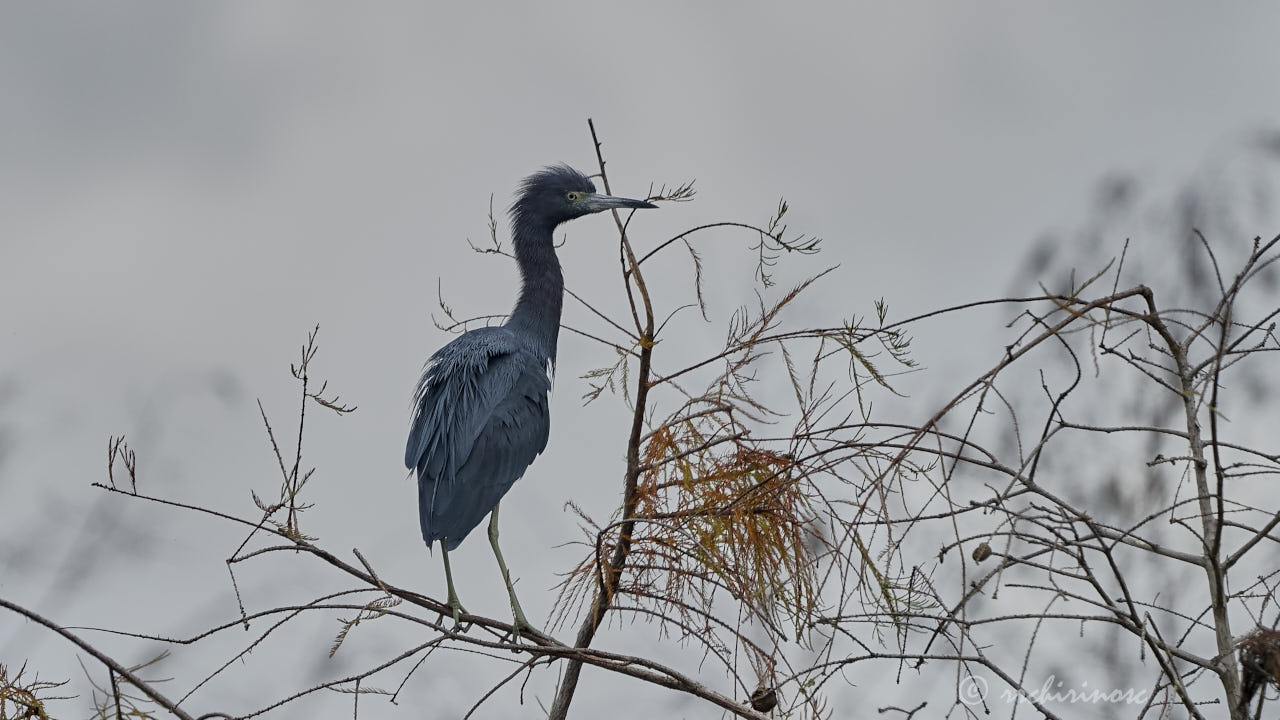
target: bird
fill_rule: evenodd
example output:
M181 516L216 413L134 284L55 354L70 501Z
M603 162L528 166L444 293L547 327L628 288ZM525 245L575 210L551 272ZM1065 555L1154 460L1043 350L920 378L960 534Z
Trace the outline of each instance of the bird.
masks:
M513 253L521 277L518 298L504 324L470 329L439 349L428 359L414 394L404 465L417 475L419 520L427 548L440 541L448 594L447 602L457 632L463 611L454 586L448 554L489 514L488 538L507 590L513 616L513 634L539 631L527 620L517 598L498 541L499 502L548 444L550 424L549 399L555 364L565 281L552 236L561 223L606 210L656 208L651 202L600 194L589 177L563 163L544 168L524 179L509 212Z

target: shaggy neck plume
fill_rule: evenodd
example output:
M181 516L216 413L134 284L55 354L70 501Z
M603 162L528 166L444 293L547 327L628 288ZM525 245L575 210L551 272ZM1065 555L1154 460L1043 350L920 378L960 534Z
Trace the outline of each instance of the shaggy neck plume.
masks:
M554 224L533 221L518 203L512 211L514 252L521 276L521 288L518 300L505 325L514 329L521 329L535 346L530 348L554 365L563 299L563 275L553 244Z

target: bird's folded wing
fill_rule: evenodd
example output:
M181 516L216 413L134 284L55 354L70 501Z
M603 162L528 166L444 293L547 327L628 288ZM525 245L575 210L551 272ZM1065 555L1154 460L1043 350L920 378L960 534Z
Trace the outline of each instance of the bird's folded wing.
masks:
M477 440L487 428L516 444L531 445L518 455L529 453L527 463L546 446L546 397L550 387L549 377L531 353L524 352L503 327L476 329L456 339L433 356L418 385L412 422L406 449L405 465L432 479L453 478L472 453ZM489 444L503 438L495 437Z
M546 446L549 433L549 375L535 355L521 348L501 327L465 334L435 353L420 381L406 453L406 465L417 470L422 534L428 544L442 539L451 550L483 519Z

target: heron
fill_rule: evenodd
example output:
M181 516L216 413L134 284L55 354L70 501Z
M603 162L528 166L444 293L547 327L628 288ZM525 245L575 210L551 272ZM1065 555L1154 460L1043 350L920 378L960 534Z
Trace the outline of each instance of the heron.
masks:
M461 626L462 607L454 586L448 554L489 514L488 538L509 596L516 638L523 631L539 632L525 617L498 544L499 502L547 445L550 425L549 398L554 371L565 281L553 242L554 229L566 221L611 209L657 208L650 202L600 194L588 176L566 165L554 165L525 178L510 209L512 245L522 284L514 308L503 324L472 329L447 343L429 358L416 389L405 457L405 466L417 473L420 525L427 547L439 540L455 632Z

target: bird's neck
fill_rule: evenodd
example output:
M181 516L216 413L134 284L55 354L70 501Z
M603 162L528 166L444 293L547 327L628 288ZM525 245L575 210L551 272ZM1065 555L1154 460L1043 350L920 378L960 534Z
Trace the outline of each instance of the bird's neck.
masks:
M532 349L554 363L563 301L563 274L553 246L553 227L531 223L517 217L513 231L513 246L521 276L521 290L514 309L506 323L508 327L518 331L534 345Z

